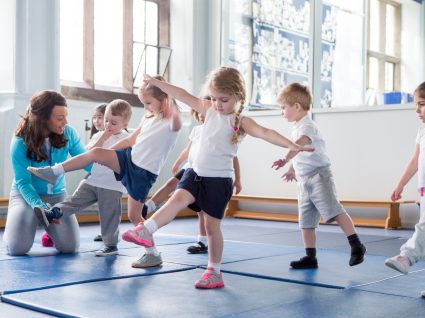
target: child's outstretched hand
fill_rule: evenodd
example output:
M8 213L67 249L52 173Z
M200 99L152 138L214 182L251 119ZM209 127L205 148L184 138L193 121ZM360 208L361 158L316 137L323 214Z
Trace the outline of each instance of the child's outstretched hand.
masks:
M275 170L277 170L284 166L288 161L285 159L280 159L276 161L275 161L272 166Z
M391 200L394 201L396 201L402 198L401 194L403 190L403 188L397 187L393 192L391 196Z
M155 79L151 76L147 74L144 74L143 77L144 77L143 80L143 84L147 85L149 84L154 85L154 83L153 83Z
M283 180L287 182L297 181L295 171L294 169L290 169L283 175L282 176Z

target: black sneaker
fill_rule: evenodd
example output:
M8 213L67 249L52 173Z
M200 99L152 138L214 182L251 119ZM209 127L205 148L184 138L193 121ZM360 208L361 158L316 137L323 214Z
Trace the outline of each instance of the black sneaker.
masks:
M46 230L54 220L59 220L62 216L63 215L59 208L55 207L51 209L44 209L43 207L38 206L34 207L34 211L39 222Z
M360 246L356 246L351 248L351 256L349 261L349 265L352 266L354 266L360 264L364 261L364 256L366 253L366 248L362 243Z
M99 234L95 236L93 240L97 242L99 242L103 241L101 234Z
M116 255L118 254L118 250L116 246L104 246L103 248L95 252L95 255L98 256L107 256Z
M318 258L314 257L305 256L299 259L300 260L290 262L290 266L294 269L313 269L318 268L318 264L317 259Z
M142 213L140 214L142 214L142 218L146 220L147 215L148 211L147 205L145 204L144 204L142 209Z
M192 254L201 254L208 253L208 248L205 244L201 242L197 242L196 244L192 245L187 248L187 251Z

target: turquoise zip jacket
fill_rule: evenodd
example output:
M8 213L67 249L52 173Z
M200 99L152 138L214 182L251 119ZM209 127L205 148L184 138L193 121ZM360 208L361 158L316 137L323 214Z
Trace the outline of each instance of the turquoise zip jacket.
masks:
M51 147L49 159L44 161L39 162L32 160L27 157L27 147L21 137L13 136L10 149L12 165L14 173L14 180L12 185L12 189L18 189L25 200L31 207L40 206L47 208L47 205L41 200L40 195L59 194L66 192L65 176L61 174L56 183L52 185L41 179L31 174L27 171L27 167L31 166L35 167L52 166L58 163L64 162L68 157L68 155L75 156L84 153L85 149L75 129L70 126L65 125L64 136L68 141L64 147L60 148ZM91 165L85 169L90 172Z

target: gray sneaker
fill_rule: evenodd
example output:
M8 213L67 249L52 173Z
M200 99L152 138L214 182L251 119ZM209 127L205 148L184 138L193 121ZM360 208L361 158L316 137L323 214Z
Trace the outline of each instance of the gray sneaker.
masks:
M391 258L386 259L385 264L388 267L400 272L404 274L408 274L410 266L411 266L410 262L408 258L400 255L398 255Z
M137 268L142 268L153 267L158 266L162 264L162 260L161 253L159 253L159 255L150 254L146 253L141 258L136 261L132 263L132 267Z
M53 172L52 168L49 166L47 166L45 167L38 168L34 167L28 167L27 170L32 174L46 181L51 184L55 184L58 178Z
M95 252L95 255L98 256L109 256L116 255L118 254L118 250L116 246L104 246L103 248Z

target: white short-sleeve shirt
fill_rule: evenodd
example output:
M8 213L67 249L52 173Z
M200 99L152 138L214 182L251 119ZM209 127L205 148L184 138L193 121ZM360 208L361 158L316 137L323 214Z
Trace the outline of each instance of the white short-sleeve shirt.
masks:
M92 186L112 190L119 191L124 193L126 192L125 188L122 183L116 180L114 173L111 169L103 165L94 162L90 174L87 179L86 183ZM102 148L108 148L110 147L120 140L127 137L129 135L126 131L122 131L119 133L111 136L103 143ZM96 143L101 136L103 132L100 131L94 135L88 145L92 145Z
M316 124L308 115L308 114L294 124L292 132L292 138L294 142L302 136L307 136L311 141L310 146L315 148L315 152L300 152L292 159L294 168L297 175L301 177L310 175L322 167L330 166L330 160L326 153L325 141L322 137Z

